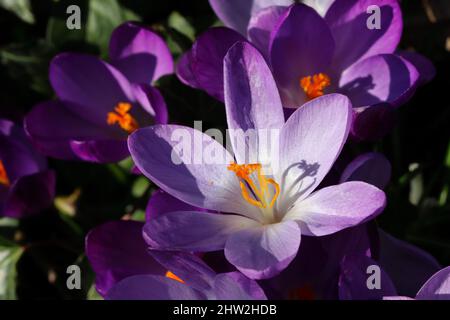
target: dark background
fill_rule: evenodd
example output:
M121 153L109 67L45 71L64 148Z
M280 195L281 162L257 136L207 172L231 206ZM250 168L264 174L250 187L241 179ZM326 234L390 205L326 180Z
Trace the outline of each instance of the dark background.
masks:
M450 265L450 58L450 2L446 0L402 1L404 28L400 49L414 49L432 60L437 70L435 80L418 89L413 99L398 111L396 128L383 139L372 143L352 144L349 148L354 155L366 151L374 150L384 153L392 163L393 171L391 182L387 188L388 207L378 220L379 226L397 237L408 241L430 252L444 265ZM195 37L209 27L219 23L206 0L134 0L130 1L102 0L79 1L23 0L15 1L14 8L5 8L6 1L0 0L0 116L20 122L23 116L38 102L55 97L47 79L49 61L56 54L63 51L92 53L107 59L107 45L111 31L123 21L132 20L139 21L159 32L167 41L175 58L190 47ZM84 255L84 237L91 228L103 222L127 216L134 219L142 219L147 200L154 187L145 178L129 175L130 160L117 164L102 165L51 160L49 165L57 171L57 197L54 207L38 216L20 221L0 219L0 248L11 248L20 254L0 265L0 271L6 271L7 294L0 298L45 299L73 299L96 298L91 289L93 275ZM175 76L167 76L157 83L167 102L171 122L192 126L194 120L203 120L203 130L209 127L226 128L223 105L204 93L182 85ZM82 290L66 290L66 267L74 263L82 265ZM81 7L82 30L68 30L65 26L67 5L76 4Z

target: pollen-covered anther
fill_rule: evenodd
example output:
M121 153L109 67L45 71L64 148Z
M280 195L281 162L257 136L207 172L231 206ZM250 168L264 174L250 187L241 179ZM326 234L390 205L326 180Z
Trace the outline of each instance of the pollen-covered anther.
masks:
M139 128L139 126L137 122L131 114L129 113L132 107L131 103L121 102L115 106L114 111L108 112L107 117L107 124L110 125L118 124L125 131L130 134Z
M311 76L305 76L300 79L300 87L303 89L309 100L322 96L324 93L324 89L330 85L331 81L329 76L323 73L319 73Z
M10 181L5 168L2 161L0 159L0 184L7 186L11 185L10 184Z
M254 164L240 164L232 163L226 168L229 170L234 172L240 181L239 181L243 198L249 203L260 208L272 208L280 192L280 187L274 180L263 175L262 170L262 165L258 163ZM269 185L273 186L273 191L270 191Z
M177 281L182 283L186 283L183 280L170 271L167 271L165 275L166 277Z

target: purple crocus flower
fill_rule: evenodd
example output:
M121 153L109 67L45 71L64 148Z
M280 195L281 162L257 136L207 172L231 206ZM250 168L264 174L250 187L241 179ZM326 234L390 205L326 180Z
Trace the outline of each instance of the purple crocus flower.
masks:
M295 111L285 123L280 97L273 77L261 54L249 44L241 42L232 47L225 58L225 102L229 130L240 132L255 129L256 139L247 143L248 153L238 147L239 141L232 140L233 156L216 141L207 135L190 128L173 125L158 125L137 130L129 138L130 152L139 170L165 191L177 198L194 206L216 211L221 213L189 211L171 212L149 221L144 228L145 237L148 243L156 248L202 252L224 250L227 260L250 278L259 279L272 277L287 267L297 253L300 243L301 234L316 236L327 235L358 224L372 218L381 212L385 204L384 192L364 182L349 182L314 191L332 166L346 140L352 120L351 103L345 96L337 94L327 95L311 101ZM174 137L179 130L203 144L203 149L224 157L220 163L197 163L191 160L191 151L183 152ZM267 145L259 130L272 130L278 133L279 152L265 152ZM262 167L262 160L269 161Z
M23 129L19 126L8 120L0 119L0 216L5 216L13 218L21 218L38 213L50 205L53 201L55 189L55 175L53 171L48 169L46 159L35 150L28 139Z
M226 25L236 30L222 27L210 29L198 37L191 50L180 59L177 68L177 74L181 81L195 88L203 89L215 98L223 101L223 58L230 47L237 41L249 41L261 51L272 70L281 96L284 107L297 108L307 101L328 93L342 93L349 97L354 107L355 119L351 133L353 137L360 139L371 139L378 138L387 132L392 126L394 108L405 102L412 94L419 83L423 83L434 76L434 68L426 59L415 53L395 54L402 30L402 20L400 7L397 0L341 0L320 2L308 1L316 10L327 13L322 17L312 8L303 4L295 4L290 0L261 1L232 1L210 0L212 7ZM380 29L369 29L365 23L370 16L365 10L376 3L380 9Z
M58 55L51 61L49 74L50 82L59 99L38 104L25 118L25 125L27 132L41 151L46 155L62 159L77 159L96 162L113 162L121 160L129 155L126 143L128 135L139 127L151 124L167 122L167 112L165 103L159 91L150 84L162 76L173 72L173 61L167 46L157 34L147 29L131 23L125 23L114 30L110 40L109 53L110 63L103 61L94 56L75 53L63 53Z
M198 257L191 254L178 252L160 252L153 250L149 253L147 246L142 237L143 222L121 220L106 223L91 230L86 238L86 254L96 275L95 283L98 293L107 299L242 299L265 299L264 293L257 283L236 272L217 274ZM182 209L187 210L192 207L162 192L156 192L149 201L148 212L152 216L166 213L169 210ZM158 208L158 204L164 205Z

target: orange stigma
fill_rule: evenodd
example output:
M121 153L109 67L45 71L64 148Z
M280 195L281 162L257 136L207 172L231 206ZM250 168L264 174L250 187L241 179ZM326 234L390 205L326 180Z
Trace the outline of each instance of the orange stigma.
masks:
M167 271L165 275L165 277L175 280L182 283L186 283L185 282L173 273L171 271Z
M252 205L262 208L272 208L280 192L280 187L274 180L263 175L262 170L262 165L258 163L254 164L244 164L240 165L232 162L227 168L229 170L234 172L239 179L241 189L243 198ZM274 194L270 196L269 185L272 185L274 189ZM256 181L259 186L259 188L255 183ZM253 175L253 177L249 176Z
M331 80L330 80L329 76L323 73L319 73L312 76L307 76L300 79L300 86L306 94L309 100L322 96L324 93L324 89L331 84Z
M114 111L107 113L107 124L110 125L118 124L125 131L130 134L139 128L139 126L137 122L129 112L133 106L129 103L121 102L115 106Z
M4 166L2 161L0 159L0 184L7 186L11 185L10 184L10 181L7 174Z

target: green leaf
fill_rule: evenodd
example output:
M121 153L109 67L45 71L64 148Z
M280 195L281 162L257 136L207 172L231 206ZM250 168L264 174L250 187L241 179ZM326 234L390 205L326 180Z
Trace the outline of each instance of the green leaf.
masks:
M25 22L32 24L35 22L34 16L31 10L30 0L0 0L0 7L4 8L4 9L12 12L18 16L19 18Z
M0 300L12 300L16 299L16 278L17 274L16 270L16 266L23 252L23 248L16 246L1 246L0 249Z
M103 300L103 299L97 291L95 287L95 285L92 285L89 290L87 294L87 299L90 300Z
M133 184L131 193L135 198L139 198L143 196L148 189L148 188L150 184L147 178L140 176L142 177L138 177Z
M195 36L195 31L193 27L186 18L183 17L179 12L175 11L170 14L170 15L168 19L168 25L179 32L184 35L192 41L194 40Z
M91 0L89 3L89 10L86 28L86 41L92 44L99 46L103 56L107 56L108 45L111 34L114 29L123 22L131 20L135 21L139 21L140 17L131 11L120 6L117 0Z

